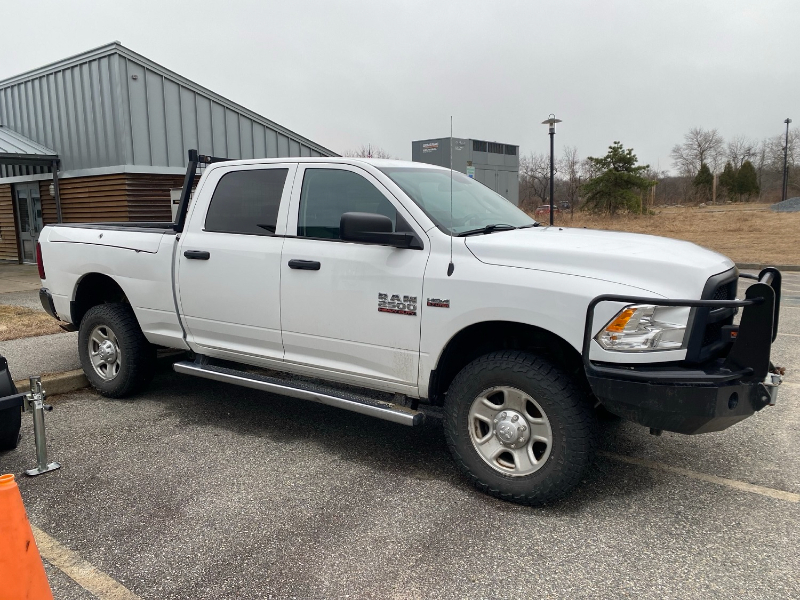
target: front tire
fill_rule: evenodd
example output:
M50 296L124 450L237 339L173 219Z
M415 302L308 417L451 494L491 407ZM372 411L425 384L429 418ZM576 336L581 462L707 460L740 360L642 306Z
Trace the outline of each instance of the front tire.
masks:
M95 306L87 312L81 322L79 334L79 356L84 373L91 384L104 396L118 398L128 396L142 389L152 378L155 371L156 359L155 347L147 341L130 306L122 303L111 303Z
M459 467L478 489L497 498L527 505L541 505L561 498L579 483L593 457L597 434L597 420L590 402L570 377L542 358L522 352L502 351L480 357L465 367L452 382L444 405L444 427L448 445Z

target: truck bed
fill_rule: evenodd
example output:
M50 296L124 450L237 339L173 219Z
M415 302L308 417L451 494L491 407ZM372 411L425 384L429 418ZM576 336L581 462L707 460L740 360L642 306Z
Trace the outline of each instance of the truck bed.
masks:
M90 223L62 223L51 225L54 227L63 227L128 231L133 230L140 230L150 232L168 233L174 231L174 223L170 222L92 222Z
M62 319L71 322L71 311L78 283L88 276L101 276L114 280L124 292L134 311L145 335L152 343L179 348L184 347L183 334L177 315L172 283L173 252L176 236L171 222L117 222L49 225L43 229L40 239L46 277L42 286L50 289L57 312Z
M53 243L59 243L64 242L122 248L139 252L155 253L159 250L162 236L175 234L171 223L118 222L120 223L103 223L65 224L51 225L48 240Z

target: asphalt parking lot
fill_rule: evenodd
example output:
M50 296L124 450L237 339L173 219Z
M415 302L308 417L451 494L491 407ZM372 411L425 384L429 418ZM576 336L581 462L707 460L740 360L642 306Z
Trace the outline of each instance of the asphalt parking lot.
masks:
M544 508L526 508L494 500L471 489L452 464L438 422L430 420L419 431L315 404L176 375L165 369L147 392L132 400L110 400L86 390L55 398L47 423L51 458L62 462L62 469L31 480L18 475L35 462L29 415L20 449L0 455L0 472L16 472L31 523L81 560L140 598L687 598L798 598L800 587L800 273L786 274L779 338L773 348L773 361L788 370L777 404L726 431L693 437L667 433L654 438L644 428L623 422L604 425L603 451L586 480L566 501ZM57 599L95 597L49 562L46 567Z

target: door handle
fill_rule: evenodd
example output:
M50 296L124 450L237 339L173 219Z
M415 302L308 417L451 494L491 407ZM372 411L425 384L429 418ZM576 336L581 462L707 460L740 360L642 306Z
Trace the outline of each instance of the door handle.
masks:
M189 259L200 260L207 260L210 258L210 254L208 251L194 250L187 250L184 252L184 256Z
M318 261L313 261L307 260L293 259L289 260L288 264L291 269L310 270L320 270L322 264Z

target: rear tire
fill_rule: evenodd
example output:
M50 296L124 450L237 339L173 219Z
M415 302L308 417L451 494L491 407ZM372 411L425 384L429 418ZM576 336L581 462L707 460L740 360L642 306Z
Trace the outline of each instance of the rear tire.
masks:
M79 334L79 355L83 370L91 385L106 397L120 398L131 395L146 386L154 375L156 363L156 348L147 341L130 306L122 303L110 303L95 306L87 312L81 322Z
M449 447L459 467L478 489L497 498L527 505L540 505L560 499L578 484L593 459L597 436L597 420L590 401L570 377L544 359L524 352L504 351L485 355L470 363L456 376L449 389L444 406L444 429Z

